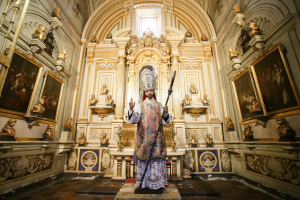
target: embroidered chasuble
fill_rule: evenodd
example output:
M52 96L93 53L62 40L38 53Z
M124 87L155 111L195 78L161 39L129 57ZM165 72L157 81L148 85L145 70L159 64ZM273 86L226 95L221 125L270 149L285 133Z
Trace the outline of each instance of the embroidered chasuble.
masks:
M140 184L151 149L153 143L155 138L155 132L157 131L163 110L162 104L153 99L149 100L147 97L142 103L136 106L132 112L129 111L129 116L128 123L138 124L138 128L136 138L135 148L134 155L134 159L137 164L137 177L136 188ZM165 140L163 133L163 128L161 127L158 134L157 141L154 147L153 154L147 169L145 177L143 181L142 188L146 188L147 187L155 190L161 188L165 188L167 185L166 160L167 150ZM164 126L168 125L170 121L169 115L167 114L163 117L162 123Z

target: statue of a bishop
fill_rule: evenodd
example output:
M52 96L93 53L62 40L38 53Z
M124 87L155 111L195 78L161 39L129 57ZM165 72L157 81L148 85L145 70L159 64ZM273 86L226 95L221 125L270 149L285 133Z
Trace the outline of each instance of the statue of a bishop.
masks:
M150 152L152 146L155 138L155 134L159 126L159 123L163 112L162 124L166 126L170 123L170 117L168 113L168 106L163 107L156 99L155 92L156 82L154 74L147 68L142 71L140 84L140 88L144 91L143 95L143 99L141 103L135 106L135 102L131 99L129 104L128 119L128 123L134 124L138 124L137 131L134 155L134 159L137 164L137 174L136 187L139 187L146 165ZM142 184L142 188L148 188L152 190L155 190L167 187L166 159L167 151L166 144L163 132L163 128L161 125L158 135L150 161Z

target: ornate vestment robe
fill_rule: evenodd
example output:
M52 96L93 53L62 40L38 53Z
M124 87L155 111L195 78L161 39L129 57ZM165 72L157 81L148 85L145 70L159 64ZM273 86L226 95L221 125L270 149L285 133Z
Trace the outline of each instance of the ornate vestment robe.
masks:
M140 183L145 169L146 163L149 157L150 151L155 138L155 132L157 131L163 110L162 105L153 98L150 101L147 97L142 103L136 106L132 112L129 111L129 116L128 123L138 124L138 127L135 146L134 159L137 164L137 178L136 187L138 187ZM167 185L166 162L166 156L167 152L166 145L162 129L161 127L156 142L150 162L148 167L146 173L142 186L142 188L147 188L154 189L165 188ZM163 117L162 123L164 126L168 125L170 121L169 115L167 114Z

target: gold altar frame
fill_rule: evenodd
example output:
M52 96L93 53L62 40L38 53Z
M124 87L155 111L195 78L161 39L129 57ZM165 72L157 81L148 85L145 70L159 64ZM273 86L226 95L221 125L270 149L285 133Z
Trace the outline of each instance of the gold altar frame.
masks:
M284 112L293 110L300 109L300 101L299 94L298 92L289 67L286 57L284 53L284 48L280 41L278 44L267 46L269 47L265 49L267 50L262 50L260 51L258 56L254 58L252 64L251 62L251 67L253 74L253 75L258 92L258 93L263 111L264 111L265 115L271 115L279 113L281 117L286 116L291 114L289 113L284 113ZM281 60L284 66L288 79L289 82L293 91L293 94L297 102L297 106L275 110L275 111L268 112L266 108L266 102L265 102L263 97L261 88L259 83L258 74L256 69L257 65L272 53L276 51L279 51L281 58Z
M62 93L64 85L64 81L63 80L59 75L58 73L55 73L49 70L45 73L45 76L42 87L40 94L39 99L42 98L45 87L45 86L47 83L48 76L52 77L54 79L58 82L60 83L59 95L57 104L57 108L56 110L54 119L46 118L42 118L47 121L54 122L55 122L56 124L58 115L61 99Z
M14 54L19 56L25 60L29 62L39 68L38 71L38 72L34 85L30 99L25 113L16 111L10 110L4 108L0 108L0 116L1 116L13 118L15 117L10 115L22 116L25 116L30 114L30 112L34 98L36 92L37 86L39 82L41 74L43 70L43 64L33 57L33 54L30 52L26 52L21 49L17 47L16 48ZM5 54L8 54L10 50L10 47L6 50ZM15 59L17 58L13 56L12 61L12 65L14 62L14 57ZM0 94L2 94L3 88L2 89L0 92ZM7 78L6 76L5 81Z

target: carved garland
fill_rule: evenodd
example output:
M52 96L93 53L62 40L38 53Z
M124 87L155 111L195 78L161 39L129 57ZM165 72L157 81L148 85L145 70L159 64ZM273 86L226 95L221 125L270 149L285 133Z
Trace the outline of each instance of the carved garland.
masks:
M232 79L234 80L241 75L246 71L251 68L247 66L246 66L242 69L237 71L236 75L235 76L234 75Z
M27 52L17 47L16 46L15 51L18 53L27 58L36 64L42 67L43 67L43 64L35 58L33 57L33 53L31 51ZM9 46L5 51L5 52L6 57L9 53L11 49L11 46Z
M261 49L259 52L258 56L257 56L254 58L252 63L250 64L253 65L253 63L255 63L260 59L262 58L274 49L278 47L279 45L279 49L283 51L285 49L281 43L280 41L279 43L278 43L274 45L272 44L268 46L265 50Z

